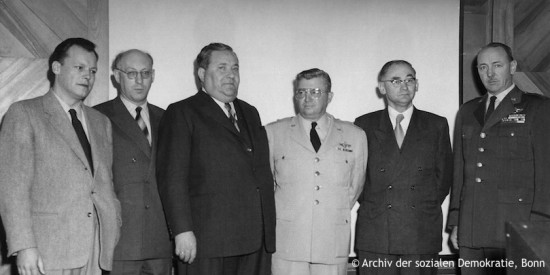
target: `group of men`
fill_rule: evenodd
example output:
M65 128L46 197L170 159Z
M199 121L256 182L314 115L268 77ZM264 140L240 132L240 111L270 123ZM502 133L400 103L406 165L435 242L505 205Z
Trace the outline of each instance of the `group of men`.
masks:
M360 263L378 261L431 261L441 249L442 203L452 187L449 223L452 241L464 259L475 260L505 258L504 225L506 221L550 221L550 159L550 107L547 98L522 92L511 81L517 65L507 45L493 42L480 50L478 57L478 72L489 93L460 107L455 128L453 159L447 119L415 108L412 103L419 86L414 67L404 59L387 62L378 74L378 91L386 100L387 108L358 117L354 123L341 121L326 112L333 95L329 73L315 68L298 73L294 82L294 103L298 114L263 127L257 109L237 97L240 80L238 57L230 46L215 42L204 47L195 60L200 88L195 95L170 105L165 111L146 100L155 76L151 54L135 49L119 53L111 65L118 97L91 108L82 103L94 85L98 62L94 44L83 38L69 38L57 46L49 60L50 90L43 96L14 103L4 117L0 133L0 212L7 234L8 256L16 256L19 274L103 274L171 274L173 256L177 257L177 274L346 274L350 242L351 208L359 201L355 246ZM360 265L360 274L436 274L437 268ZM488 274L504 270L463 269L463 274Z

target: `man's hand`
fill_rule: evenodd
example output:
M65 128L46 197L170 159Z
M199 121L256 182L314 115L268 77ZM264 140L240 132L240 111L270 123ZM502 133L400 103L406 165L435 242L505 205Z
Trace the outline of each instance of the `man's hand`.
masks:
M196 256L197 248L196 239L194 234L192 231L188 231L178 234L175 238L175 252L179 259L190 264L193 262Z
M450 239L455 249L459 249L458 242L458 226L454 226L450 235Z
M18 271L20 275L36 275L45 274L44 266L43 261L39 253L37 248L30 248L19 251L17 255L17 265Z

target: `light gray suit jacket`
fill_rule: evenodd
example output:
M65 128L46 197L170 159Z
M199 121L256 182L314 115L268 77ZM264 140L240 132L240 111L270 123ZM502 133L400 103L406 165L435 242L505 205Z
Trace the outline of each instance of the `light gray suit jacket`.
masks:
M0 211L7 234L8 256L21 250L36 247L43 258L46 270L83 267L88 260L92 247L94 235L94 213L97 213L100 244L100 268L107 270L111 268L113 251L119 236L120 224L120 204L114 193L112 179L112 144L111 125L107 118L92 108L82 105L86 117L89 140L91 146L94 171L92 176L89 165L70 120L52 91L43 96L14 103L4 117L0 133Z
M276 227L276 251L274 256L288 260L330 264L347 263L350 250L351 210L360 194L364 185L367 161L367 139L364 131L349 122L341 121L327 114L330 121L329 130L318 152L315 152L308 135L297 116L277 121L266 126L270 150L270 161L275 182L275 199L277 220Z

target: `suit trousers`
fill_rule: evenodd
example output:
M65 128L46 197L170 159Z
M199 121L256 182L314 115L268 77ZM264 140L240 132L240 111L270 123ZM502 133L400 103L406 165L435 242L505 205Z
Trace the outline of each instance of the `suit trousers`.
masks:
M273 257L272 262L272 275L347 275L347 263L337 264L329 264L313 263L301 261L294 261L282 259L283 258Z
M98 223L97 212L94 211L95 216L93 228L94 234L92 249L89 259L85 266L78 268L70 269L50 270L46 270L46 274L51 275L102 275L103 271L101 269L99 265L99 255L100 251L99 236Z
M358 274L363 275L433 275L437 274L437 268L435 267L422 268L415 265L417 261L434 261L438 260L438 254L385 254L375 253L361 250L357 250L357 254L359 261Z
M131 260L114 260L112 271L108 274L113 275L170 275L172 266L172 258L162 258L160 259Z
M460 247L459 252L460 258L467 262L481 262L487 260L491 261L492 260L499 261L505 258L505 249L501 248L478 248ZM506 274L506 268L488 267L461 267L461 275L491 275Z
M209 258L196 258L192 264L184 263L178 259L177 270L177 275L244 275L271 275L271 253L267 253L263 245L258 251L248 254L236 256Z

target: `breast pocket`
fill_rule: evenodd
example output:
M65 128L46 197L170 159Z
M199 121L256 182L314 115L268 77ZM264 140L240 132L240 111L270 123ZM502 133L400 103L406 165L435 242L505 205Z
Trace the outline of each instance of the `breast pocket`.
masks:
M532 143L531 137L529 129L525 124L517 125L505 125L499 130L498 134L500 141L499 151L502 155L502 157L514 159L518 159L529 160L533 158L533 154L531 145Z

